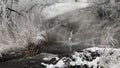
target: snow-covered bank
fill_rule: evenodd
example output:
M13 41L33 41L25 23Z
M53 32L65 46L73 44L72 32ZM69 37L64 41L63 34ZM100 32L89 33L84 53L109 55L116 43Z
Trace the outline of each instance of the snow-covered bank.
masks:
M63 56L55 54L45 53L41 53L35 56L30 57L26 57L19 59L10 60L5 62L1 62L0 64L0 68L9 68L7 67L12 68L31 68L29 67L34 68L119 68L120 64L120 59L119 61L120 57L119 58L120 54L120 50L115 48L105 48L91 47L93 48L89 48L82 50L84 51L79 52L75 52L70 55L65 56L65 55Z
M35 56L36 53L37 55L37 51L36 50L40 48L38 48L38 44L39 44L46 39L40 35L39 35L35 37L32 37L31 40L35 40L31 42L33 43L28 43L28 41L26 40L22 41L24 40L17 39L15 42L11 41L10 41L6 43L2 42L2 44L0 41L0 62L7 61L12 59L19 58L26 56L32 55L33 52Z
M119 68L120 64L120 59L119 61L120 57L119 58L120 54L120 49L110 48L102 48L95 47L91 48L88 48L83 50L83 52L74 52L71 56L67 57L63 57L59 60L55 60L57 61L56 64L46 64L42 62L41 64L47 68L57 68L55 67L60 68L67 68L65 67L70 68Z
M58 15L65 14L63 13L69 12L73 10L80 9L88 7L92 5L92 3L79 3L81 2L76 3L72 2L74 3L56 3L50 6L48 6L45 8L44 9L42 12L43 15L48 19L52 18Z

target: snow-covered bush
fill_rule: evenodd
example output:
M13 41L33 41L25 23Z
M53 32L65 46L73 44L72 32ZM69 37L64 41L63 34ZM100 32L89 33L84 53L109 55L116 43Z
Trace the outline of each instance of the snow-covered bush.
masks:
M19 48L24 50L25 49L29 49L27 48L31 43L33 48L34 47L35 47L39 45L41 41L44 41L45 40L43 36L41 36L45 34L45 32L42 25L43 21L44 18L43 18L41 14L42 8L43 7L50 4L52 4L55 2L40 0L32 0L34 1L28 0L17 0L19 1L13 0L1 0L0 3L0 54L3 54L9 52L15 51ZM42 4L43 6L40 5Z

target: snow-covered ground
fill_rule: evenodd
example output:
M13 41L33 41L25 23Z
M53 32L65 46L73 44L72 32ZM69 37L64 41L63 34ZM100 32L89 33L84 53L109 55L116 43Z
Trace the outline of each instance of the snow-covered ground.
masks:
M42 12L43 15L48 19L52 18L59 15L69 12L73 10L85 8L90 6L91 5L93 4L91 3L85 3L77 2L79 3L72 2L74 3L56 3L50 6L45 7Z
M91 47L93 48L88 48L83 50L83 52L75 52L71 55L67 57L63 57L60 59L55 60L57 61L56 64L47 64L42 62L41 64L47 68L119 68L120 64L120 59L119 55L120 57L119 51L120 53L120 49L110 48L105 48Z

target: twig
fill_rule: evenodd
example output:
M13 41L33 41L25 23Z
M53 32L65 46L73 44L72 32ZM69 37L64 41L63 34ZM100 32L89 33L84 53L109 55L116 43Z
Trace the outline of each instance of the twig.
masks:
M117 8L120 4L120 2L118 2L113 8L114 11L113 11L109 17L112 18L112 17L116 12L117 14L118 8Z
M96 8L93 8L92 12L98 7L101 5L106 4L110 2L110 0L107 0L101 3L97 4L98 5L94 7Z
M25 16L24 15L17 11L8 7L7 8L7 9L16 13L19 15Z
M39 4L37 4L33 5L27 12L26 10L26 13L30 12L33 8L37 6Z

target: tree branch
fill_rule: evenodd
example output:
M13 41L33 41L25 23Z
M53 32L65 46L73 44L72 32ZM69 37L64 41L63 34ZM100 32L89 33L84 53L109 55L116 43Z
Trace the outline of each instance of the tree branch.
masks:
M96 4L98 5L94 7L96 8L93 8L92 12L101 5L102 5L106 4L110 2L110 0L107 0L105 1L98 4Z
M19 15L25 16L24 15L17 11L8 7L7 8L7 9L16 13Z

